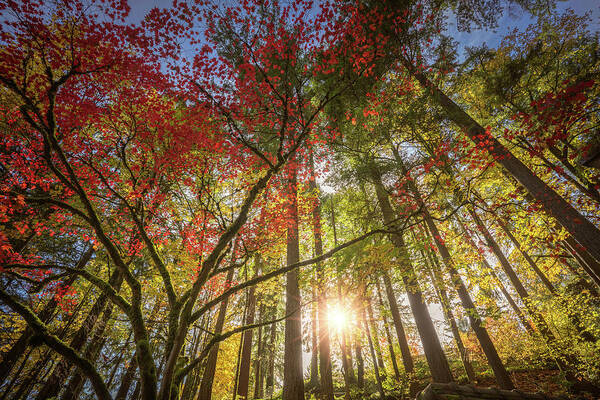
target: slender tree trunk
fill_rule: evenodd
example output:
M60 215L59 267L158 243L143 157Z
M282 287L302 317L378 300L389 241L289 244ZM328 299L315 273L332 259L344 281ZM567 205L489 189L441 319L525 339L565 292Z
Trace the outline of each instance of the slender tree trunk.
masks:
M263 386L262 354L263 352L263 330L261 325L258 329L258 336L257 340L256 353L254 363L255 363L254 382L254 399L262 398ZM262 322L264 318L264 305L265 304L261 303L259 309L259 322Z
M389 327L389 323L385 311L385 306L381 292L381 289L379 280L376 280L376 286L379 305L380 313L382 320L386 337L388 344L388 349L390 356L394 372L394 376L397 381L401 380L400 379L400 373L396 358L395 350L394 349L392 336Z
M375 350L376 360L380 371L380 375L385 376L387 375L387 371L386 371L380 344L378 334L377 326L375 321L374 316L372 305L369 296L366 297L367 309L366 308L368 318L367 321L370 327L369 329L370 335L373 341L373 346Z
M600 288L600 263L593 259L593 257L575 241L572 237L569 237L564 240L564 244L568 251L572 253L575 258L585 271Z
M423 208L425 220L431 234L455 286L457 290L462 304L469 318L472 327L485 354L489 364L493 371L497 382L501 388L511 390L515 388L508 372L504 366L486 329L482 326L482 322L480 317L462 279L454 266L449 251L441 239L440 233L428 212L426 208Z
M299 282L299 269L294 269L286 274L286 313L287 317L285 321L284 362L283 400L304 400L304 389L302 359L302 338L301 315L300 309L301 305ZM287 235L287 266L300 261L299 248L299 237L296 170L289 167L289 178L290 192L287 216L288 220Z
M357 333L354 339L355 341L355 351L357 366L357 385L360 389L364 387L364 360L362 354L362 349L360 333Z
M327 297L323 273L323 267L322 263L316 263L317 289L318 340L319 356L320 386L321 396L323 400L334 400L330 342L330 336L327 315L327 305L326 301ZM314 192L315 198L315 203L313 207L312 215L315 257L323 254L322 234L321 223L321 206L319 196L319 189L316 180L312 148L309 153L310 171L309 188Z
M406 248L401 233L396 233L389 235L392 241L402 255L402 262L404 265L402 277L407 291L407 294L419 333L425 354L432 376L433 382L452 382L453 378L449 365L441 345L427 307L423 300L414 269L406 252ZM370 170L371 176L374 182L379 205L382 212L384 222L388 227L393 229L395 218L394 213L389 201L388 195L381 181L381 176L375 165L372 165Z
M271 398L273 394L274 390L274 368L275 360L274 353L277 331L277 323L272 323L269 340L269 347L271 350L269 353L268 361L268 365L266 379L266 393L269 398Z
M84 353L85 358L91 361L96 361L103 346L106 338L105 331L107 327L113 311L114 306L111 302L105 308L99 323L95 330L92 338ZM62 400L74 400L78 399L86 379L77 368L75 369L72 377L60 398Z
M467 376L468 381L472 383L476 382L476 376L472 365L468 358L468 354L461 337L452 309L449 297L446 291L442 273L436 258L435 254L431 254L429 251L421 252L422 256L429 268L429 273L431 277L436 294L440 302L446 321L450 327L461 360Z
M542 282L546 288L552 295L565 309L566 314L573 325L583 339L590 342L596 342L596 337L584 327L577 315L570 310L568 306L560 296L554 286L529 255L522 247L510 230L497 215L494 215L497 223L514 245L521 253L526 261Z
M210 400L211 398L212 388L218 356L219 348L219 342L216 342L212 347L207 358L205 367L198 393L198 400ZM229 296L221 302L217 319L214 329L216 335L221 334L225 320L229 298ZM234 270L233 268L228 271L226 278L226 282L231 282L233 278Z
M317 303L316 284L313 279L311 290L311 295L312 299L311 304L311 351L310 374L310 380L307 389L313 390L314 389L318 389L319 385L318 364L318 350L317 325Z
M248 397L248 393L251 361L251 355L253 336L253 329L250 329L243 332L243 341L239 371L237 394L244 399ZM245 325L250 325L254 323L256 302L255 293L255 286L251 286L249 290L248 301L248 310L246 318ZM258 265L256 267L258 270Z
M442 108L450 119L459 126L476 145L483 146L496 161L503 166L508 173L524 186L530 195L542 206L543 210L555 218L572 236L577 242L587 250L596 261L600 261L600 230L592 223L579 213L576 209L553 190L489 133L478 123L425 76L421 71L405 58L401 56L401 61L407 69L420 83L423 87L431 93L432 97Z
M367 337L371 355L378 389L380 395L382 399L385 399L385 393L383 389L382 383L382 379L380 374L378 358L377 354L376 354L369 326L369 324L365 315L365 309L364 304L361 307L361 317L363 328L365 332Z

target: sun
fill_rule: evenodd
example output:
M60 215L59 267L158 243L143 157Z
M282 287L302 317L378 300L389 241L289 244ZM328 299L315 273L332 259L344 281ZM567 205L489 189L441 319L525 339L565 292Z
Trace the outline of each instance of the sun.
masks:
M330 327L334 329L339 330L345 329L348 324L348 320L349 320L347 312L337 304L329 307L328 315L328 319Z

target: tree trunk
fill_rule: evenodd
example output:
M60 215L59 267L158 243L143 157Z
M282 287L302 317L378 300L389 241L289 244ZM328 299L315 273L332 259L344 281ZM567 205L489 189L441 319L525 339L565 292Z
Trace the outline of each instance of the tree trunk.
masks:
M304 400L304 386L303 377L302 352L301 301L299 283L299 269L294 269L286 274L286 311L284 349L284 369L283 392L283 400ZM296 170L289 166L289 189L287 221L287 266L299 262L299 237Z
M327 307L326 300L327 296L323 273L323 267L322 263L316 263L317 287L317 294L318 300L317 304L318 324L319 369L320 373L320 390L323 400L334 400L332 371L330 341L330 336L327 315ZM310 170L309 189L314 192L315 202L312 213L314 244L314 250L315 256L319 256L323 254L322 234L321 223L321 211L318 186L316 181L312 148L309 153Z
M385 306L381 292L381 286L379 280L376 280L376 286L378 298L380 309L380 313L382 317L385 332L388 343L388 348L390 355L394 372L395 379L398 381L400 380L400 372L398 366L394 349L393 344L392 336L390 331L387 317L385 313Z
M369 325L369 332L371 337L373 341L373 346L375 350L376 360L380 371L380 375L386 377L387 373L383 359L381 348L379 340L377 326L375 321L374 316L372 305L369 297L367 295L366 299L367 305L367 310L366 308L368 318L367 321Z
M254 394L253 399L263 398L263 377L264 373L262 368L263 340L263 327L259 325L258 329L258 333L256 353L254 361L255 365L254 380ZM259 308L258 319L259 317L259 322L263 322L264 316L264 305L265 304L261 303Z
M216 342L212 347L207 358L205 367L199 389L198 396L198 400L210 400L211 398L212 389L218 356L220 342ZM215 322L214 332L216 335L221 334L223 327L226 315L229 298L228 296L221 302L216 323ZM233 278L234 270L233 268L228 271L226 278L226 282L231 282Z
M432 376L433 382L440 382L444 383L453 381L452 374L448 363L429 313L427 306L423 301L423 297L417 282L416 275L410 260L406 252L406 248L401 233L394 233L389 236L393 243L402 255L402 261L404 265L402 277L406 288L408 298L422 343L425 354ZM375 187L379 205L382 212L384 222L389 229L393 229L395 218L394 213L389 201L388 195L381 181L381 176L375 165L372 165L370 171Z
M355 350L357 366L357 385L360 389L364 387L364 360L362 356L362 351L361 338L359 332L355 337Z
M312 299L311 304L311 351L310 374L310 379L307 390L318 389L319 384L318 365L319 360L318 356L318 352L317 323L317 303L316 284L313 279L311 290L311 295Z
M253 329L250 329L243 332L243 340L238 379L237 395L245 399L248 397L249 380L250 376L251 355L253 336ZM248 308L245 325L250 325L254 323L256 302L255 293L256 286L252 286L249 288L248 301ZM256 269L258 270L258 265L256 265Z
M368 340L373 366L377 384L378 389L381 399L385 399L385 393L383 389L381 374L380 376L378 357L375 351L373 341L370 330L365 313L365 309L364 304L361 304L361 321Z
M453 282L457 290L463 306L467 314L473 329L485 354L489 364L493 371L498 384L502 389L513 390L514 386L508 372L504 366L486 329L482 326L482 322L480 317L462 279L453 264L449 251L441 239L440 233L426 208L423 208L424 216L427 225L445 265L451 276ZM422 202L419 196L418 201Z
M468 358L468 354L461 337L452 309L449 297L446 291L444 282L442 272L437 261L436 255L426 250L425 252L421 251L421 254L426 263L429 267L429 273L431 277L436 294L440 302L446 321L450 327L461 360L467 376L468 381L472 383L476 382L476 376L472 365Z
M426 77L421 71L405 58L401 56L401 61L407 69L433 97L446 113L449 119L456 123L477 146L483 146L496 161L503 166L508 173L517 180L540 205L544 210L558 221L572 236L577 242L587 250L596 261L600 261L600 230L592 223L579 213L576 209L553 190L518 159L469 115Z
M481 257L481 262L483 267L492 277L503 294L515 314L525 329L531 336L535 336L535 330L530 322L517 304L507 290L504 285L488 262L485 257ZM472 248L479 254L479 248L475 243L461 219L457 215L456 219L459 224L463 235Z
M271 350L269 353L268 361L268 365L266 379L266 393L268 397L272 397L274 390L274 366L275 356L274 352L277 332L277 323L272 323L269 340L269 347Z

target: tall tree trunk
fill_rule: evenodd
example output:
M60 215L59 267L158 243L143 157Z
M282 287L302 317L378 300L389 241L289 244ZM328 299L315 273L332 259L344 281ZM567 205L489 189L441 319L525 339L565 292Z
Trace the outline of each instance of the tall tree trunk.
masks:
M137 355L134 350L134 353L129 362L129 364L125 373L121 379L121 383L114 400L126 400L130 387L133 381L135 376L135 372L137 371Z
M284 349L284 369L283 392L283 400L304 400L304 390L302 356L302 349L301 304L298 269L294 269L286 274L286 311ZM287 266L299 262L300 257L299 250L299 231L297 197L297 186L296 171L293 167L289 167L289 189L287 217L288 222L287 231Z
M340 343L342 358L342 365L345 383L346 393L346 397L349 398L349 387L351 383L355 383L356 381L353 368L352 355L352 349L348 350L348 342L346 332L347 331L343 330L339 333L341 338ZM335 217L335 210L334 197L332 194L331 199L331 223L334 239L334 247L338 245ZM338 301L341 305L342 301L341 273L338 273L337 280Z
M313 390L314 389L318 389L319 385L318 364L318 350L317 325L318 325L317 318L317 305L316 282L313 280L311 287L311 295L312 299L311 304L311 332L310 330L311 338L311 351L310 374L310 380L307 389Z
M600 288L600 262L594 260L592 256L575 241L572 237L567 237L563 242L565 247L575 258L585 271Z
M319 355L320 389L322 400L334 400L330 342L330 336L327 315L327 296L324 279L322 263L316 263L317 289L318 339ZM319 189L316 180L312 148L309 153L310 169L309 189L314 193L315 199L315 203L313 207L312 216L314 243L314 250L315 256L319 256L323 254L322 234L321 223L321 206L319 196Z
M254 394L253 399L262 398L263 386L262 354L263 350L263 327L259 325L258 330L258 336L257 340L256 353L254 361L255 365L254 372ZM265 304L261 303L259 308L258 317L258 321L262 322L264 318L264 305Z
M101 294L92 307L88 315L75 335L69 344L72 349L79 351L83 347L95 325L108 300L107 295ZM61 382L66 381L70 368L70 364L66 359L62 359L54 369L51 375L47 380L35 399L42 400L57 396L62 387ZM109 279L109 284L118 292L124 277L119 270L114 270Z
M250 376L251 356L253 336L253 329L250 329L243 332L243 342L240 363L238 381L237 394L244 399L248 397L249 380ZM252 285L249 289L248 300L248 309L246 319L244 325L250 325L254 323L256 303L255 291L256 287ZM256 269L258 272L259 267L257 262Z
M421 254L426 263L429 267L429 273L431 277L436 294L440 302L446 321L450 327L461 360L467 376L468 381L473 384L476 380L476 376L472 365L468 358L468 354L461 337L452 309L449 297L446 291L442 273L435 254L431 254L427 249L425 252L421 251Z
M205 367L199 389L198 396L198 400L211 400L212 386L214 379L218 357L219 347L220 342L216 342L212 347L207 358ZM229 298L228 296L221 302L214 330L215 335L221 334L225 320ZM234 270L233 268L228 271L226 278L226 282L231 282L233 278Z
M596 261L600 261L600 231L597 227L578 212L575 208L559 195L537 176L496 139L425 76L423 72L412 64L409 60L401 56L401 61L406 68L420 83L423 87L431 93L432 97L452 121L457 124L476 145L485 148L494 159L505 168L507 172L526 188L528 192L546 212L556 219L572 236L577 242L587 250Z
M355 353L357 366L357 385L360 389L364 387L364 360L362 354L362 347L360 333L357 333L354 338L355 349Z
M400 373L396 358L396 356L393 345L393 341L389 326L388 320L385 311L385 306L381 292L381 286L379 280L377 280L376 285L378 300L380 308L380 313L382 317L386 337L388 344L388 348L390 355L394 372L395 379L398 381L400 380Z
M416 278L416 274L409 258L406 252L406 248L401 233L394 233L389 236L393 243L402 255L402 262L404 265L402 277L406 288L408 298L422 343L425 354L432 376L433 382L452 382L453 378L449 365L441 345L436 331L430 316L429 311L425 303ZM373 180L379 205L382 212L384 222L390 229L394 228L395 215L389 201L388 195L382 183L380 174L376 166L372 164L370 170L371 176Z
M366 309L368 318L367 322L370 328L369 329L370 335L373 341L373 346L375 350L376 360L380 371L380 375L386 377L387 373L384 362L380 344L378 334L377 326L374 317L373 309L372 304L368 295L365 300L367 304L367 308Z
M269 353L268 361L268 365L266 379L266 393L269 398L272 397L274 390L274 370L275 356L274 352L277 332L277 323L272 323L269 340L269 347L271 350Z
M364 300L361 305L361 319L362 325L367 337L371 355L374 370L378 389L381 398L385 400L385 393L383 389L381 376L379 368L378 356L376 354L368 322L365 313Z
M444 263L450 275L458 293L462 304L467 314L473 329L484 352L498 384L501 388L511 390L515 388L508 372L504 366L486 329L482 326L482 322L480 317L462 279L454 266L449 251L441 239L440 233L426 208L423 208L424 218ZM418 201L422 202L419 195Z
M105 332L112 314L114 306L111 302L105 308L99 323L98 323L91 340L84 353L84 357L89 360L95 362L97 359L106 339ZM62 400L77 400L85 382L85 376L76 368L72 377L60 398Z
M564 308L569 319L582 338L587 341L592 342L596 342L596 337L584 327L578 315L570 310L568 304L562 299L554 286L529 255L522 247L519 242L509 229L498 216L494 214L497 223L514 245L521 253L526 261L550 293Z

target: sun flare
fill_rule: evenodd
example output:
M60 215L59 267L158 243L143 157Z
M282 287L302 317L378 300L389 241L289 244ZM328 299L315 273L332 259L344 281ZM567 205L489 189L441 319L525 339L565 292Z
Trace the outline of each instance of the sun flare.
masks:
M346 311L338 305L334 305L329 308L328 314L328 318L330 327L337 330L341 330L345 328L348 324L349 320L347 311Z

